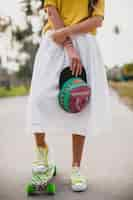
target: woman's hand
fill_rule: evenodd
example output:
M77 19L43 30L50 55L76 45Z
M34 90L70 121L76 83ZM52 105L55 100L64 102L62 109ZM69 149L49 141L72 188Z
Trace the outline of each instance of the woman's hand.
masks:
M72 70L72 75L74 75L75 73L76 76L81 75L82 71L82 66L81 62L80 57L75 48L70 46L68 47L66 47L66 48L68 55L69 58L71 63L70 68L71 72Z
M54 42L56 42L58 44L63 44L65 41L67 37L67 35L64 28L60 28L62 29L56 30L53 34L52 32L51 36Z
M76 76L81 75L82 71L82 65L80 59L80 57L78 53L74 47L72 46L74 45L68 45L70 44L66 45L65 44L66 51L67 49L68 56L70 60L71 63L70 68L71 72L72 70L72 75L74 75L75 73ZM67 29L63 28L58 30L57 29L54 33L53 32L51 36L55 43L56 42L58 44L65 46L64 45L66 41L67 43L68 36L67 32L65 30Z

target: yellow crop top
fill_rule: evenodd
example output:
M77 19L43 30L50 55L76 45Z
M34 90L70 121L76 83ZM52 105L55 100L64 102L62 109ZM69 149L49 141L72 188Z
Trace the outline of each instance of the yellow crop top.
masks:
M88 8L89 0L45 0L44 7L47 7L48 5L52 5L56 7L57 8L60 15L63 21L65 26L69 26L78 23L83 20L89 17L89 10ZM104 0L98 0L98 2L95 6L94 10L92 14L92 16L104 16ZM43 31L44 29L44 33L45 32L53 27L52 23L49 19L46 25L45 24ZM92 30L94 31L91 31L92 34L96 34L96 29Z

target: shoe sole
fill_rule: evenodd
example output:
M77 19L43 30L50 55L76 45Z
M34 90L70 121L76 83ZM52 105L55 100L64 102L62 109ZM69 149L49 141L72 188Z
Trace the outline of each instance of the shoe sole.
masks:
M81 186L83 187L79 186L76 186L72 185L72 190L75 192L83 192L87 190L87 186Z

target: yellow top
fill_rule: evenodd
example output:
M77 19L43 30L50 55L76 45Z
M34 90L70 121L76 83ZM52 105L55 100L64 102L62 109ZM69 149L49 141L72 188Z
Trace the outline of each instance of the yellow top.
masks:
M52 5L56 7L58 10L61 17L63 21L65 26L69 26L78 23L83 20L89 17L89 10L88 8L89 0L45 0L44 7L47 7L48 5ZM92 16L104 16L104 0L98 0L98 2L95 6L94 10L92 14ZM46 25L45 24L44 30L45 32L50 29L53 28L52 22L49 19ZM96 34L96 29L92 30L94 31L91 31L92 34Z

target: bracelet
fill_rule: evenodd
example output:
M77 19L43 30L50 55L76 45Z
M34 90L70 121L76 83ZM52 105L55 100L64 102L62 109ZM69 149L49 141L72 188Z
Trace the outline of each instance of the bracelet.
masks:
M71 39L70 41L70 37L66 37L65 41L63 42L63 46L71 45L72 46L73 45Z

